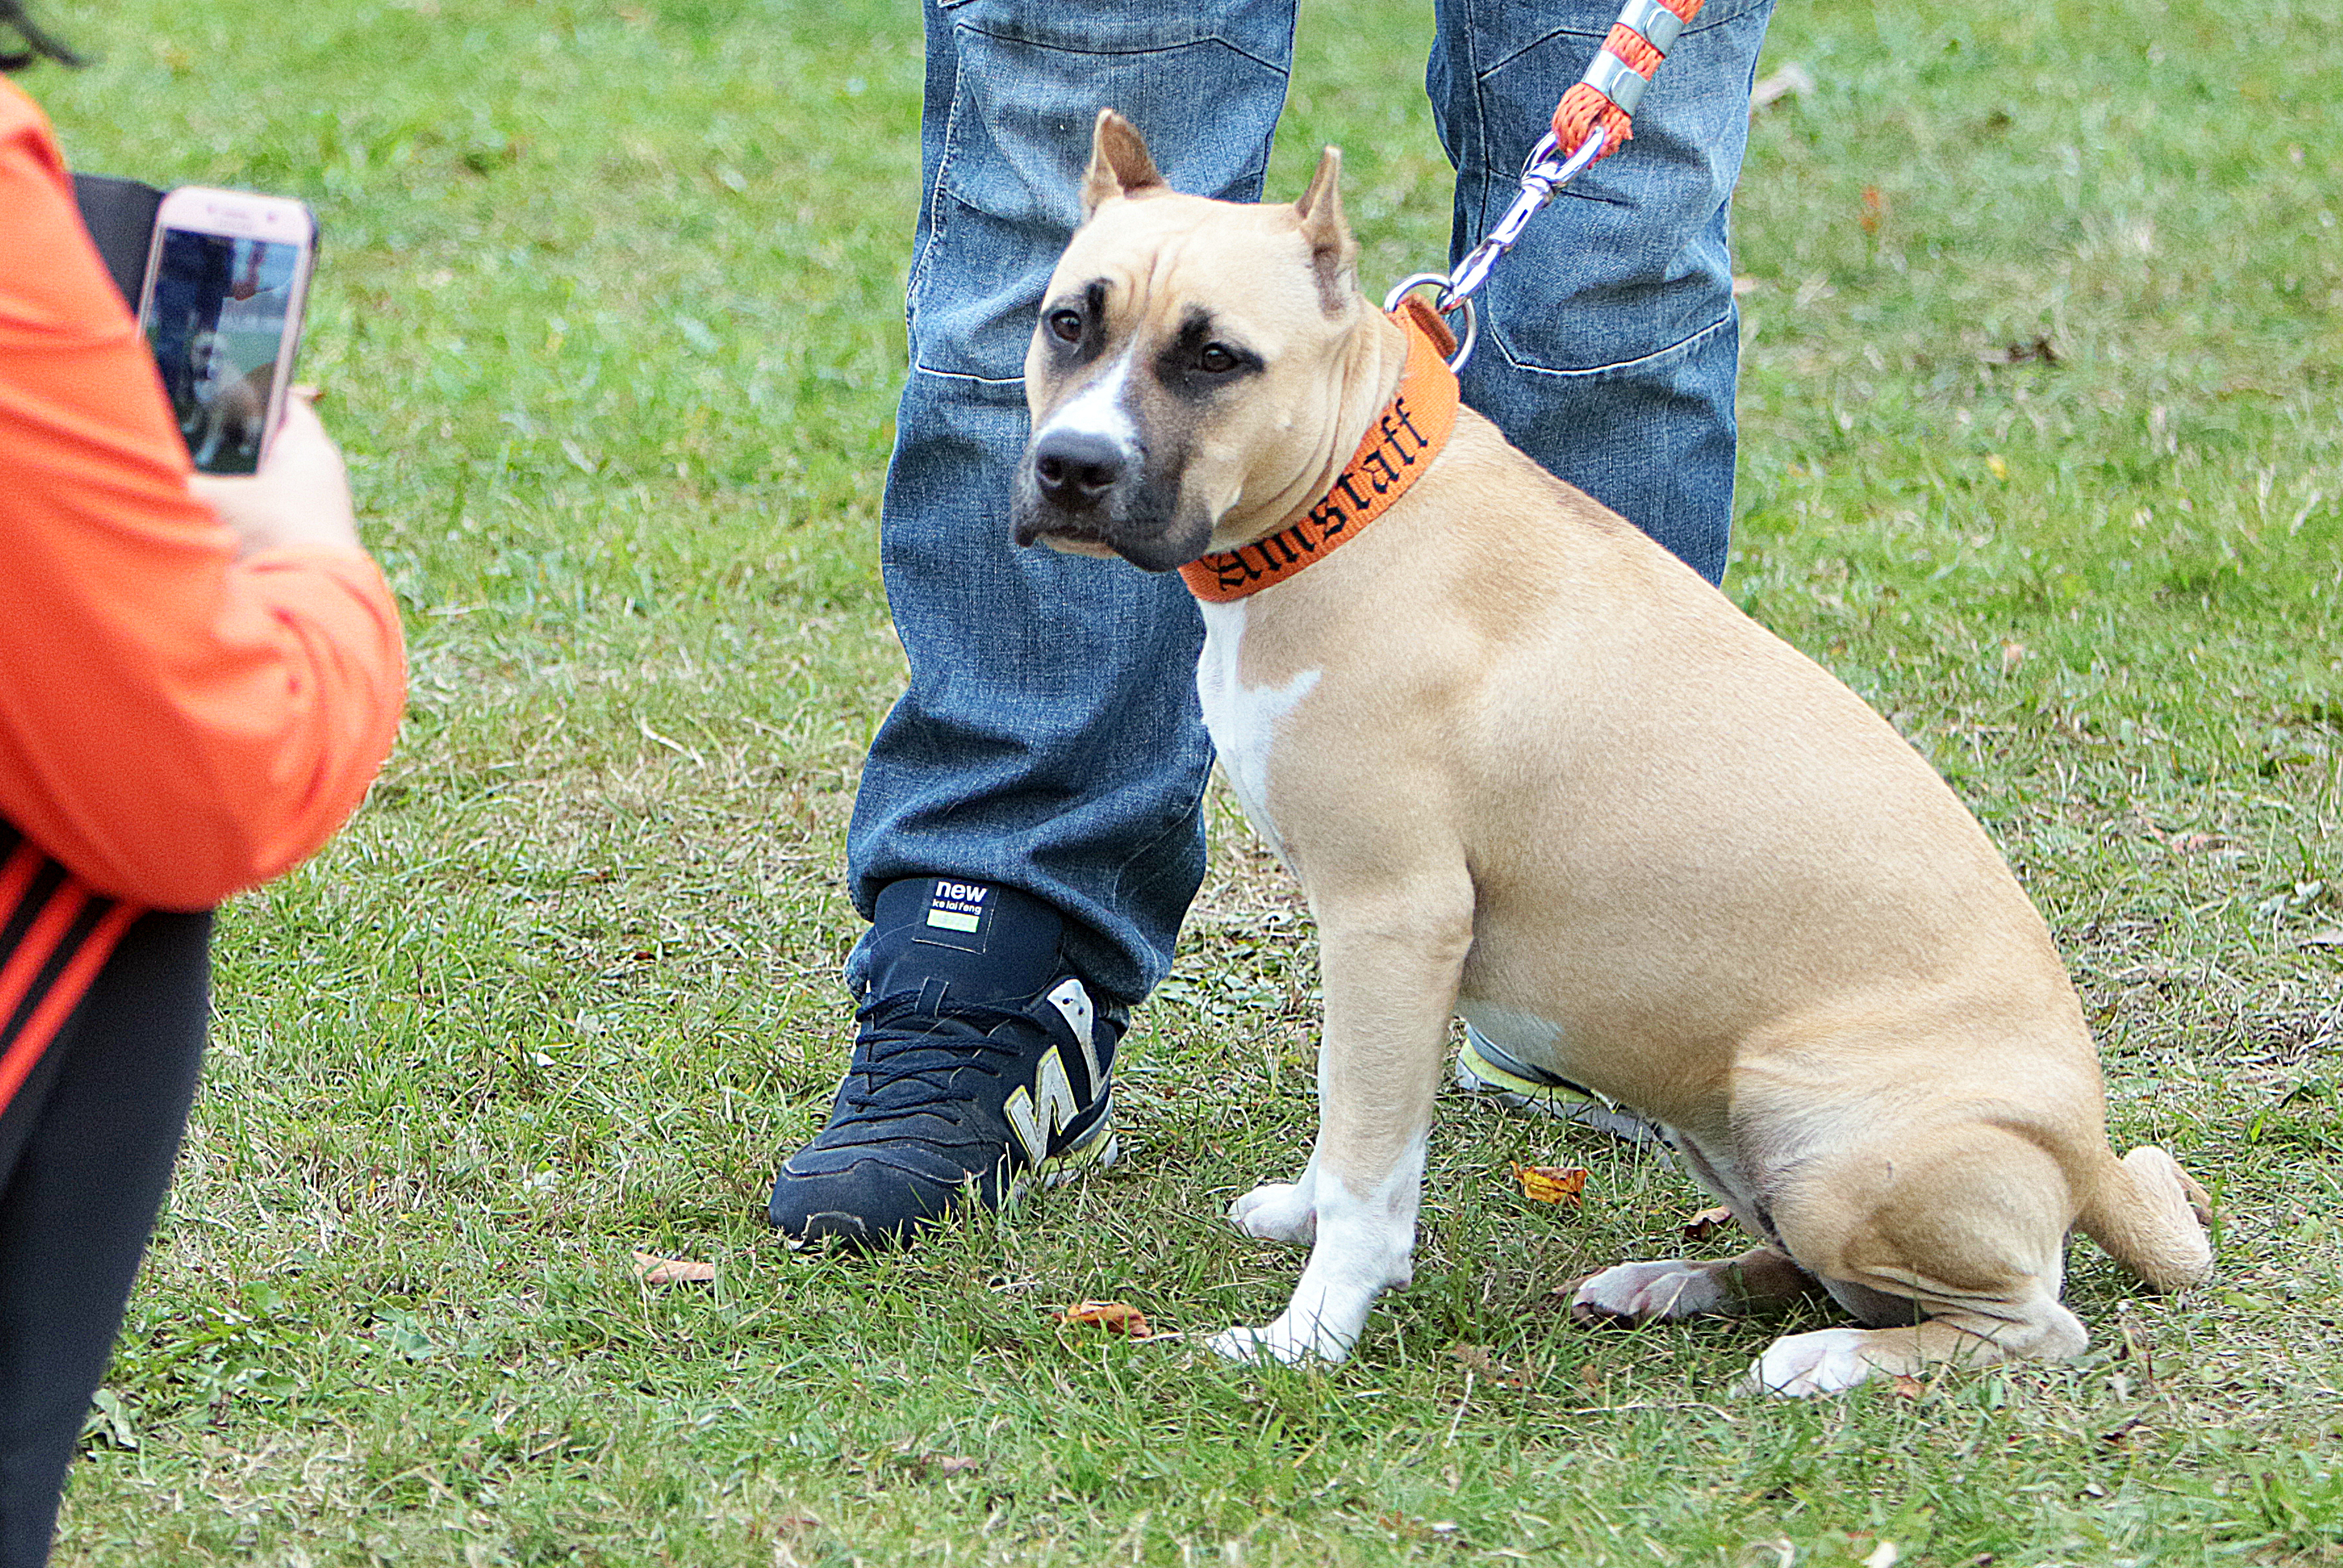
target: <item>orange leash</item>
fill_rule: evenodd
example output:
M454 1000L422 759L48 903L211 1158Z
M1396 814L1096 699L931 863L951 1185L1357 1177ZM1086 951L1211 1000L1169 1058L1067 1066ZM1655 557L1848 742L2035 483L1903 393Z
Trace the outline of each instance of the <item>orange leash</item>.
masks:
M1704 0L1628 0L1580 81L1568 89L1556 107L1550 130L1530 152L1520 176L1521 193L1487 236L1449 273L1423 272L1406 277L1390 290L1383 302L1386 311L1395 310L1405 295L1427 284L1439 286L1434 307L1443 316L1463 312L1457 349L1446 361L1452 370L1462 369L1477 339L1477 319L1471 297L1535 215L1562 186L1631 137L1631 119L1661 62Z
M1632 137L1631 119L1658 66L1682 31L1697 15L1704 0L1630 0L1584 75L1563 96L1553 116L1552 131L1556 148L1565 159L1576 153L1599 128L1604 140L1591 161L1598 161Z

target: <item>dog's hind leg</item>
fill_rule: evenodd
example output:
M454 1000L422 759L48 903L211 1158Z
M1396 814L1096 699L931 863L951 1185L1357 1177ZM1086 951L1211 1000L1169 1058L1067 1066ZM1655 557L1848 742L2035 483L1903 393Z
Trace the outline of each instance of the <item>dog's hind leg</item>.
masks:
M1447 1025L1471 932L1471 890L1459 869L1453 883L1390 889L1382 896L1330 902L1319 913L1325 1016L1319 1066L1320 1124L1314 1150L1300 1182L1263 1187L1238 1201L1231 1218L1250 1234L1285 1240L1312 1239L1312 1250L1287 1311L1264 1328L1234 1327L1212 1339L1212 1349L1235 1360L1342 1360L1357 1339L1377 1294L1408 1282L1433 1104L1444 1060Z
M2016 1130L1988 1125L1933 1131L1936 1135L1860 1145L1800 1171L1795 1185L1777 1195L1772 1214L1785 1245L1865 1327L1817 1331L1778 1339L1749 1370L1753 1384L1779 1395L1837 1392L1876 1374L1913 1374L1936 1364L1980 1365L2017 1359L2065 1359L2079 1353L2088 1342L2083 1324L2060 1303L2064 1238L2077 1209L2066 1166L2047 1149Z
M2007 1361L2070 1359L2086 1348L2089 1336L2078 1320L2054 1298L2040 1297L2020 1316L1948 1312L1905 1328L1835 1328L1785 1336L1775 1341L1749 1369L1751 1386L1776 1395L1800 1397L1842 1392L1875 1375L1915 1375L1938 1365L1982 1366Z
M1571 1314L1579 1323L1621 1322L1638 1323L1704 1315L1730 1316L1758 1315L1782 1311L1795 1302L1823 1293L1824 1286L1780 1249L1762 1245L1732 1259L1694 1261L1681 1259L1625 1263L1601 1271L1583 1281L1572 1297Z
M1580 1323L1657 1322L1704 1315L1738 1316L1771 1313L1823 1292L1824 1286L1778 1246L1765 1243L1734 1259L1696 1261L1675 1259L1620 1264L1583 1280L1572 1297L1571 1314ZM1698 1141L1680 1128L1669 1136L1689 1175L1730 1209L1744 1231L1764 1238L1765 1206L1728 1145Z

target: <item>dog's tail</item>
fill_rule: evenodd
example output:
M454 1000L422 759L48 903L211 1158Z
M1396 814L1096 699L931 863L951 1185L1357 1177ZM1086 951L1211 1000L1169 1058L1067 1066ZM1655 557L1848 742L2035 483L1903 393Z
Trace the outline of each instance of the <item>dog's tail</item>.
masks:
M2212 1270L2212 1251L2204 1229L2213 1213L2206 1189L2187 1174L2169 1153L2155 1146L2141 1146L2118 1161L2109 1153L2078 1221L2080 1228L2153 1290L2168 1292L2203 1281Z

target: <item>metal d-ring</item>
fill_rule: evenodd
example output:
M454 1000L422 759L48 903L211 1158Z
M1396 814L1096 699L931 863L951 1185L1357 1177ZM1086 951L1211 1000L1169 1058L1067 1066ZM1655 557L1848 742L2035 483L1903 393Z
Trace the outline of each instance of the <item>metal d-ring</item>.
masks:
M1458 347L1446 362L1452 372L1460 371L1471 354L1477 337L1477 313L1470 296L1456 296L1449 275L1424 271L1403 279L1388 292L1382 307L1387 314L1396 310L1406 295L1426 285L1437 286L1441 291L1433 305L1444 317L1462 309L1463 316L1463 329L1458 337Z

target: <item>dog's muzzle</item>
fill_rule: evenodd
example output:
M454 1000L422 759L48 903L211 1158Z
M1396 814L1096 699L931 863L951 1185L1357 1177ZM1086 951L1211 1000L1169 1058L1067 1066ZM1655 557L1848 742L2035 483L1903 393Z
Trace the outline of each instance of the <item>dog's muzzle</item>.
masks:
M1113 553L1147 570L1160 572L1176 568L1203 551L1210 524L1184 528L1176 526L1172 491L1149 478L1142 455L1106 435L1083 429L1041 431L1019 464L1011 496L1014 538L1021 547L1040 542L1083 553Z
M1030 457L1034 487L1042 503L1071 517L1093 513L1124 478L1131 457L1121 444L1097 433L1078 430L1046 432L1034 445Z

